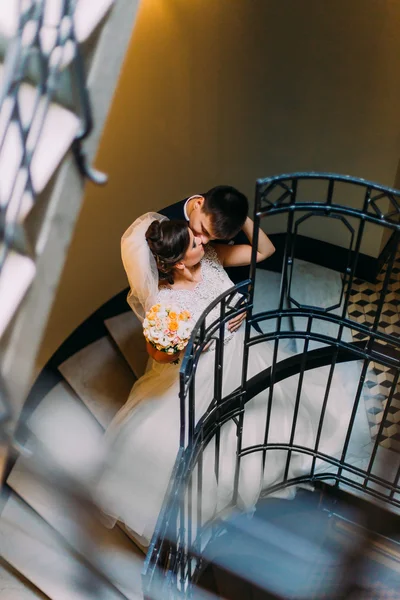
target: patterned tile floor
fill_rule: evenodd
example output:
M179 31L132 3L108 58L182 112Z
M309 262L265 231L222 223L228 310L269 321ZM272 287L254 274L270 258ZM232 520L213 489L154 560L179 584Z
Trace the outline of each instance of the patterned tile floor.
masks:
M369 367L364 385L363 394L372 438L376 439L394 377L394 370L377 363L372 362ZM374 284L358 279L354 281L349 307L349 317L360 323L372 324L376 313L377 304L382 287L386 271L386 264ZM379 325L380 330L400 338L400 251L399 251L392 271ZM380 443L384 447L400 452L400 384L398 384L395 391L382 433ZM365 335L353 330L353 339L358 340L365 339Z

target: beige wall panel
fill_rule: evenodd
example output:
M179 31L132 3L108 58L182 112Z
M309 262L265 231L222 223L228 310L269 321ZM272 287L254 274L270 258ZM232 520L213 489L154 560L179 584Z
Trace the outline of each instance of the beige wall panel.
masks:
M43 364L77 325L126 285L119 252L119 239L125 228L143 211L156 210L188 195L221 183L236 185L252 198L256 178L294 170L328 170L368 178L392 186L399 157L398 99L400 95L400 3L396 0L142 0L126 61L95 164L110 174L109 184L101 189L89 185L42 347L39 365ZM345 231L328 221L322 227L307 223L301 233L343 245L348 240ZM382 233L371 229L362 250L375 257L382 244ZM283 222L275 219L265 226L271 231L282 231ZM348 203L358 201L349 196Z

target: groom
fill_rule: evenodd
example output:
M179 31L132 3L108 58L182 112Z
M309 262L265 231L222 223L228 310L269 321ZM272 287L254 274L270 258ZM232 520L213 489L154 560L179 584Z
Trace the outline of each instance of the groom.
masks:
M179 219L188 221L190 227L194 234L200 238L204 246L210 241L224 242L231 244L250 244L242 229L247 217L249 208L247 197L233 186L220 185L212 188L204 194L197 194L163 209L158 212L171 219ZM234 285L249 278L249 266L225 268ZM246 317L246 313L242 313L231 320L228 325L229 329L234 332ZM262 333L257 323L255 327L258 332Z
M227 242L231 244L249 244L247 238L241 230L246 220L248 213L248 202L247 197L235 188L230 186L221 185L213 188L203 194L197 194L159 211L170 219L184 219L189 222L189 226L195 235L200 238L204 246L210 241ZM235 285L249 277L249 266L225 269Z

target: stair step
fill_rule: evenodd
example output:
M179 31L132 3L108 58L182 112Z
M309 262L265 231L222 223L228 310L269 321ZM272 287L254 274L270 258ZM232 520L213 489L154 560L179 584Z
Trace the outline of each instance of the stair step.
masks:
M60 382L45 397L26 423L34 435L24 443L35 452L35 435L40 446L51 459L60 474L65 470L68 474L87 482L95 475L101 460L101 447L103 431L97 421L77 397L66 382ZM19 457L8 478L7 484L43 517L49 523L73 543L70 533L76 531L75 516L68 501L60 497L55 490L40 482L29 470L29 460ZM99 525L98 532L103 543L99 546L100 555L111 579L121 589L140 592L140 572L143 556L119 528L109 530Z
M341 273L335 271L303 260L295 259L294 262L289 301L291 308L297 308L292 299L302 305L319 307L324 309L339 303L342 289L342 278ZM314 320L311 332L337 337L338 326L330 322ZM307 326L307 319L303 317L294 317L293 321L295 330L305 330ZM345 329L342 337L344 341L352 342L352 338L351 331ZM297 340L296 343L298 353L303 350L304 340ZM312 349L322 346L317 342L311 342L309 348ZM338 308L328 311L332 314L341 314L341 308Z
M87 346L72 356L59 366L60 372L102 426L106 428L116 413L126 401L135 380L133 373L124 359L114 347L112 343L107 337L104 337Z
M105 324L111 336L119 348L137 378L139 378L144 374L149 357L146 350L142 327L141 323L132 311L129 311L105 320Z
M19 576L19 575L13 568L6 564L3 565L0 558L0 600L46 600L47 596L44 596L39 590L35 589L33 585L24 578Z
M23 459L18 460L8 479L9 486L33 508L39 513L42 518L64 536L73 546L76 542L77 522L76 514L70 502L66 498L59 495L54 487L46 486L30 473ZM98 522L96 532L91 531L96 537L97 543L98 559L111 581L129 597L137 598L141 590L141 583L140 572L142 568L144 556L120 528L108 529Z
M3 557L7 561L24 576L31 581L48 596L55 600L87 600L91 597L82 585L82 577L85 573L85 569L77 558L73 557L57 538L56 534L46 527L42 520L34 514L16 497L10 496L5 506L0 519L0 545ZM112 589L99 582L99 587L96 591L96 599L103 600L119 600L122 596ZM134 599L141 598L140 594L131 589L123 591L130 598ZM130 553L131 560L127 561L126 567L127 571L138 569ZM114 561L114 549L107 548L107 560Z
M61 381L42 399L39 405L25 423L33 434L27 442L28 447L35 451L35 438L40 446L36 450L42 450L50 455L52 460L57 466L75 477L79 477L85 480L95 472L101 459L101 449L103 434L103 429L71 388L66 381ZM14 480L18 469L14 468L8 480ZM16 465L22 460L18 459Z

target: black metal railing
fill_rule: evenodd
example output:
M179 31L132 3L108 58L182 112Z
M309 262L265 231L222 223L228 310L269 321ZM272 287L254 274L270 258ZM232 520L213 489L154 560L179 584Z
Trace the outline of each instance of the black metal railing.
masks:
M381 329L380 321L394 266L400 238L400 192L360 179L325 173L295 173L259 180L256 187L254 243L250 279L217 298L203 314L194 331L180 370L181 431L179 452L165 500L148 553L143 574L144 592L150 597L154 586L163 590L164 598L189 596L202 564L202 553L214 528L202 520L202 502L203 458L212 440L214 455L213 464L217 486L222 465L220 458L220 439L222 426L232 419L237 429L233 490L230 506L235 507L238 501L241 464L245 456L261 452L263 470L268 469L268 455L278 451L287 453L281 480L262 491L264 495L306 482L328 481L335 487L345 485L395 507L400 507L400 461L395 475L391 479L374 468L385 421L397 390L400 371L400 341L398 336ZM324 307L301 303L293 296L293 274L296 262L296 241L300 225L312 217L322 217L344 226L349 234L347 261L342 270L342 286L339 299ZM391 252L387 259L385 276L376 302L374 318L371 323L357 323L348 314L357 265L368 224L391 231ZM254 313L254 292L257 281L255 255L259 229L264 218L280 214L286 216L286 239L278 307ZM369 365L373 362L390 369L393 375L382 417L367 466L363 469L351 464L347 458ZM356 388L340 453L332 456L322 451L326 409L338 364L355 361L358 365ZM328 371L314 444L309 447L296 443L297 417L301 408L304 379L307 372L314 373L324 365ZM225 325L234 315L247 312L244 340L240 384L227 393L224 377ZM297 381L289 440L271 442L270 424L277 385L295 376ZM214 393L206 413L196 418L196 371L204 348L211 342L215 344L214 377ZM243 425L248 403L263 391L267 391L264 437L262 443L246 447L243 443ZM272 344L272 364L255 375L249 376L250 348L266 343ZM289 477L293 454L311 457L308 470L297 477ZM280 344L288 338L302 344L301 352L280 360ZM306 323L294 331L283 327L285 317L302 318ZM273 332L258 334L251 326L271 321L276 323ZM335 324L335 335L315 331L315 324ZM239 307L230 306L238 289L245 293L246 303ZM206 325L206 319L218 305L220 318ZM362 333L363 341L352 341L352 332ZM291 307L285 308L285 295L291 300ZM311 196L303 197L303 186ZM356 195L358 200L346 205ZM315 341L320 347L311 349Z

